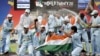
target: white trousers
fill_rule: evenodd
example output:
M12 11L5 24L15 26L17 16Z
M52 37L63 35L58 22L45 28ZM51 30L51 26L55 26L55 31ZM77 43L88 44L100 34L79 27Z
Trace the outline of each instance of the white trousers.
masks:
M33 51L33 55L36 56L41 56L40 51L34 50Z
M74 49L73 50L71 53L72 56L79 56L82 50L82 48L81 47L77 47Z
M82 37L83 41L84 40L86 48L87 53L91 52L90 51L89 41L87 32L85 30L82 30L78 31Z
M87 53L90 53L90 48L88 36L86 31L82 32L82 39L84 40L86 48Z
M33 45L29 44L31 45L25 46L27 45L22 45L19 49L19 51L18 55L21 56L25 56L26 49L28 49L28 51L29 55L27 56L33 56Z
M8 51L9 51L10 45L10 34L8 33L3 33L2 36L2 45L3 43L2 48L2 52L4 53Z

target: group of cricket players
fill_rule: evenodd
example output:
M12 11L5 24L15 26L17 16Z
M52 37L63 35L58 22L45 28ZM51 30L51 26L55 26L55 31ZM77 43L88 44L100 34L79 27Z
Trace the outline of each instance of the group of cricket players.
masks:
M62 35L60 36L67 35L65 36L72 39L72 51L70 52L71 56L80 56L80 54L83 49L82 41L86 42L85 43L86 48L86 52L87 56L90 54L90 49L92 49L92 55L96 56L100 56L100 17L97 10L93 10L90 14L91 15L91 19L89 23L88 22L87 18L83 13L79 13L79 15L68 14L65 16L63 16L59 13L58 12L54 14L52 14L45 12L41 15L37 16L37 18L33 20L31 20L30 11L29 9L26 9L24 13L20 16L20 20L16 28L13 27L14 23L12 19L13 19L13 15L12 14L8 14L6 18L3 23L2 28L0 33L2 37L2 44L1 48L2 54L4 54L8 52L9 52L10 46L11 42L10 44L10 39L11 35L16 34L18 35L17 45L18 43L17 54L19 56L24 56L26 52L28 52L28 56L45 56L45 52L46 51L42 50L41 51L36 49L36 48L44 43L46 42L44 41L49 41L48 38L49 35L49 38L53 36L53 35L57 36L55 35ZM89 34L88 34L90 31L91 43L92 48L90 48L89 38ZM54 56L55 54L51 52L48 51L48 54L49 52L51 56ZM64 55L65 54L61 55L64 56ZM67 56L66 54L65 56Z

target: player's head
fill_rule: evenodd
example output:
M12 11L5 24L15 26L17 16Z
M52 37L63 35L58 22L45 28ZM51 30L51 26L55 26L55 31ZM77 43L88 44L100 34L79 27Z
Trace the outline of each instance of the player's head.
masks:
M91 14L92 17L93 15L95 19L98 15L98 11L97 10L93 10Z
M71 28L71 32L74 33L78 32L77 31L77 27L76 26L72 26Z
M80 13L80 18L83 19L85 15L82 13Z
M29 16L30 12L30 10L28 9L25 10L25 15L28 16Z
M10 23L12 20L13 15L12 14L8 14L7 17L7 18L9 21Z
M34 21L35 23L39 21L38 20L37 17Z
M67 15L64 19L64 24L70 23L68 22L70 21Z
M24 33L27 33L29 29L29 26L28 25L24 25Z
M55 15L55 17L57 17L59 19L61 15L59 15L61 14L57 12Z
M54 29L49 29L48 34L48 35L52 36L54 32Z
M41 32L44 32L45 30L45 25L41 25L40 28Z

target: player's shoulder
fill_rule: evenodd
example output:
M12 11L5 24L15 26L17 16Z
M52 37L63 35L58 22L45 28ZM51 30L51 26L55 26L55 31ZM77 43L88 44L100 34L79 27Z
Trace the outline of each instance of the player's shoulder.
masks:
M6 19L5 18L4 23L8 21L8 19Z
M98 20L100 20L100 16L97 16Z
M22 13L20 17L24 17L25 16L24 12L23 15Z
M79 36L81 35L77 32L73 35L75 36Z

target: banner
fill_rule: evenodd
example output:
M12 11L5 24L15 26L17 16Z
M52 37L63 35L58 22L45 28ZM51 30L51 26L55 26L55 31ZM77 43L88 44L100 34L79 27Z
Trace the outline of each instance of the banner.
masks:
M29 8L30 8L30 0L17 0L17 9Z
M43 0L39 1L39 0L36 2L36 6L39 7L49 10L58 10L64 8L66 8L77 12L78 10L78 1L76 0ZM39 2L40 2L40 3L39 4Z
M85 9L87 6L90 0L78 0L78 9Z

